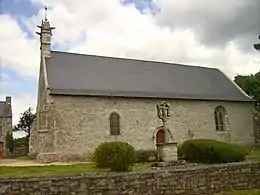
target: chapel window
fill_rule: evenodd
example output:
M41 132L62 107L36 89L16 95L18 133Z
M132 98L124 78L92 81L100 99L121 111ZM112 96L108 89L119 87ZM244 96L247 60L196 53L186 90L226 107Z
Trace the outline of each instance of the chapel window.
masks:
M226 109L222 106L217 106L214 111L215 121L216 130L219 131L225 131L226 129L226 122L225 124L226 116L227 116Z
M110 116L110 135L120 135L120 117L118 113L112 113Z

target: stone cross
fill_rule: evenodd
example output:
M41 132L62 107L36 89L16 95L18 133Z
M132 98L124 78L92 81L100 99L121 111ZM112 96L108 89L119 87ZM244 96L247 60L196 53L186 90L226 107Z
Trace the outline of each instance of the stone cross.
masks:
M157 114L158 118L162 120L163 124L163 127L165 131L166 129L166 123L167 121L170 117L170 107L169 103L168 103L164 101L159 104L157 104Z
M157 104L157 114L158 118L162 120L163 124L162 130L166 132L167 130L166 123L170 116L170 106L167 102L163 101L163 102ZM157 146L157 150L158 160L161 161L162 161L163 157L163 146L159 146L161 145Z

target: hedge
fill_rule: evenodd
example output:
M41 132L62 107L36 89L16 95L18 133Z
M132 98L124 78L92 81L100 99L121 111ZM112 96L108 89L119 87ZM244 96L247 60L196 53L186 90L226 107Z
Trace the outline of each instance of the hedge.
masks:
M156 150L136 150L135 155L135 163L151 162L152 162L156 161L157 155L157 154Z
M241 146L233 144L222 142L216 140L206 139L198 139L194 140L190 140L186 141L180 145L179 144L178 151L178 158L181 159L188 161L186 162L205 163L209 164L218 163L239 162L244 161L247 154L247 150Z

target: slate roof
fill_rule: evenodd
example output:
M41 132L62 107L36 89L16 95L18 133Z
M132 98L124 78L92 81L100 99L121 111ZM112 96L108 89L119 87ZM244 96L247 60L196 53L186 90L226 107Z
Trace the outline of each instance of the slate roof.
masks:
M242 92L235 84L218 69L176 64L139 60L78 54L62 52L52 51L50 58L45 58L46 69L47 73L47 80L51 94L64 95L77 95L100 96L140 97L151 98L169 98L180 99L213 100L236 101L253 101L249 97Z
M12 117L12 112L11 105L6 103L5 101L0 101L0 118L7 118Z

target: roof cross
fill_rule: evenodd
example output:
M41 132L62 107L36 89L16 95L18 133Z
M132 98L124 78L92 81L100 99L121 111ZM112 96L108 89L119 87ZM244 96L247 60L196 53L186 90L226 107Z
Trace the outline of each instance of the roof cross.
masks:
M45 21L47 21L47 8L45 4Z

